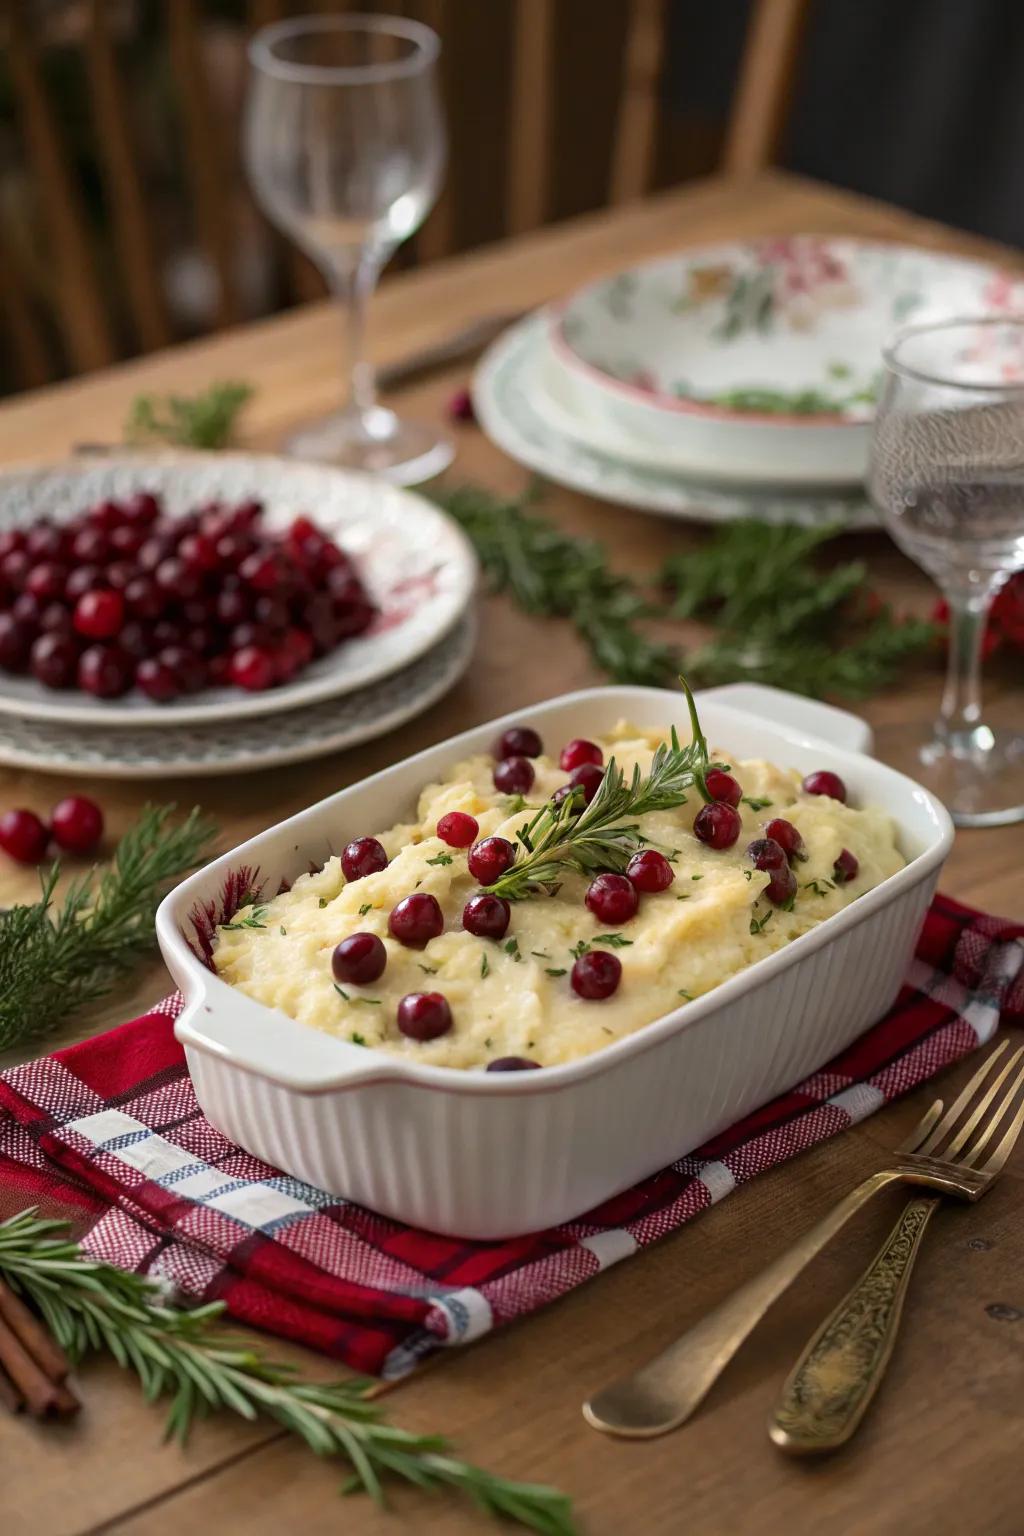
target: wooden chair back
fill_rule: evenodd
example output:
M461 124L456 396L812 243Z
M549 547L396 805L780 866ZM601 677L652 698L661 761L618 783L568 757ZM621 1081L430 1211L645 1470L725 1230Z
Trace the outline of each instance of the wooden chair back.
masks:
M76 9L112 258L102 262L58 114L48 96L30 9L19 0L0 0L0 22L22 145L46 250L18 252L0 232L0 329L18 385L39 385L59 372L58 352L73 373L105 366L127 351L158 349L174 339L137 146L130 127L131 102L120 65L120 19L132 13L109 0L86 0ZM161 7L175 112L195 240L215 281L214 323L227 326L242 317L235 261L239 237L231 193L238 170L220 131L201 44L203 0L148 0ZM552 213L558 0L511 0L505 229L519 234L544 224ZM808 0L753 0L722 164L730 173L747 174L771 162L784 123ZM627 0L620 96L606 193L610 202L623 203L650 190L654 169L669 0ZM433 259L457 249L456 190L450 177L440 201L414 242L417 260ZM458 24L458 0L383 0L378 9L402 9L448 36ZM302 299L324 292L322 279L305 257L274 236L292 294ZM289 0L247 0L246 19L251 30L301 9ZM305 0L307 9L345 10L338 0ZM48 274L46 294L33 290L33 272ZM442 64L442 89L452 93L451 64Z

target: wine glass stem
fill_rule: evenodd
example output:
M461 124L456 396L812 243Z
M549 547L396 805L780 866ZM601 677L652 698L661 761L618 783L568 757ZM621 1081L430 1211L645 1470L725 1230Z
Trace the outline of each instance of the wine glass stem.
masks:
M949 644L947 674L941 706L940 731L947 737L974 731L981 720L981 653L990 595L989 590L966 590L946 593L949 610Z
M368 302L375 288L379 267L377 262L368 252L363 252L350 264L335 268L332 274L332 287L344 310L343 368L349 384L347 410L356 416L364 416L375 408L376 402L374 370L364 355L366 313Z

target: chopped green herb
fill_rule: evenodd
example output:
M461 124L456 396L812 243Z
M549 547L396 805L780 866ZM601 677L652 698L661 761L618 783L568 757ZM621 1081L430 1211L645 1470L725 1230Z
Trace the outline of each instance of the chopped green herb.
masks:
M697 873L691 875L691 881L699 881L704 878L703 874Z
M686 1000L693 1000L692 994L684 989L678 989L678 995Z
M486 953L484 953L481 959L480 974L481 978L485 978L489 973L490 970L488 958Z
M614 1032L607 1026L601 1026L603 1032L610 1036L612 1036Z
M361 917L365 916L372 908L372 903L366 903L360 906L358 915Z
M741 802L747 805L755 812L772 806L773 802L768 798L760 798L741 796Z
M749 883L752 879L753 871L749 869L744 869L743 872L744 877Z
M349 994L338 984L334 982L334 989L343 1000L348 1001L350 1000Z
M522 961L522 956L519 950L518 940L514 937L505 942L504 946L505 952L510 955L513 960L517 962Z
M438 968L419 963L419 969L425 974L430 975L434 975L438 974Z
M505 809L510 816L520 813L526 808L527 804L525 797L521 792L516 794L505 797Z
M759 919L753 916L751 917L749 930L751 935L756 935L762 932L766 926L772 915L772 909L770 909Z
M616 949L631 946L634 941L629 940L619 933L607 933L594 936L592 942L605 944L611 948Z
M435 857L431 858L426 861L427 865L440 866L451 865L453 862L453 855L443 852L439 852Z
M366 1046L366 1040L359 1032L353 1031L349 1037L351 1043L360 1046Z
M563 976L567 973L565 968L545 968L545 973L549 976L556 978Z
M682 894L678 894L675 899L678 901L684 901L690 899L692 893L684 893Z
M281 925L279 931L281 936L287 936L287 931L283 925Z
M531 955L538 958L551 958L550 955L545 952L539 951L531 951Z
M806 883L801 887L804 889L813 889L819 897L823 897L827 895L829 890L834 890L836 887L834 883L826 878L822 877L822 879L814 879Z
M353 997L349 1000L355 1005L374 1006L381 1006L381 1000L367 997Z
M220 926L226 931L237 931L244 928L253 929L265 929L267 925L260 920L267 912L267 906L256 906L250 916L237 922L224 923Z
M323 910L328 904L328 900L324 897L320 897L318 900L318 907Z
M580 939L569 951L573 958L577 959L590 950L590 943L584 939Z
M493 1043L491 1037L487 1037L484 1042L485 1049L493 1049Z

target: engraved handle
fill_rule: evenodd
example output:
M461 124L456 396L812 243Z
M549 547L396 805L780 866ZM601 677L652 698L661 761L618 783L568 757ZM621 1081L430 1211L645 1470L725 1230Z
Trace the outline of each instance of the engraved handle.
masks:
M862 1182L772 1264L734 1292L690 1330L638 1371L608 1386L583 1405L584 1418L593 1428L628 1437L651 1437L681 1425L693 1413L729 1361L772 1304L841 1227L879 1189L902 1176L896 1170L882 1170Z
M768 1426L772 1442L792 1455L815 1454L834 1450L851 1438L879 1387L894 1346L911 1271L931 1214L939 1203L937 1198L923 1197L909 1200L896 1224L863 1275L812 1337L783 1387Z

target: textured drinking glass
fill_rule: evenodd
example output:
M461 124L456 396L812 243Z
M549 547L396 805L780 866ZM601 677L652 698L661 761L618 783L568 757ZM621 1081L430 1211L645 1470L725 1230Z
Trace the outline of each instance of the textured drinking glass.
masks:
M907 726L879 733L879 753L922 780L944 800L958 825L995 825L1024 819L1024 697L1018 685L982 706L980 676L981 650L987 612L994 596L1013 572L1024 567L1024 319L956 319L903 331L885 353L886 375L874 429L869 480L870 493L897 545L936 580L949 604L949 671L932 740L914 741Z
M363 355L365 309L381 269L399 244L420 226L436 199L444 171L447 145L436 80L439 39L428 27L402 18L352 14L294 18L258 31L250 44L251 78L245 125L245 154L250 179L261 208L317 263L346 310L345 365L349 380L349 401L341 412L296 434L285 447L293 455L379 473L398 483L413 483L440 471L452 458L451 443L430 426L403 420L377 403L372 370Z

